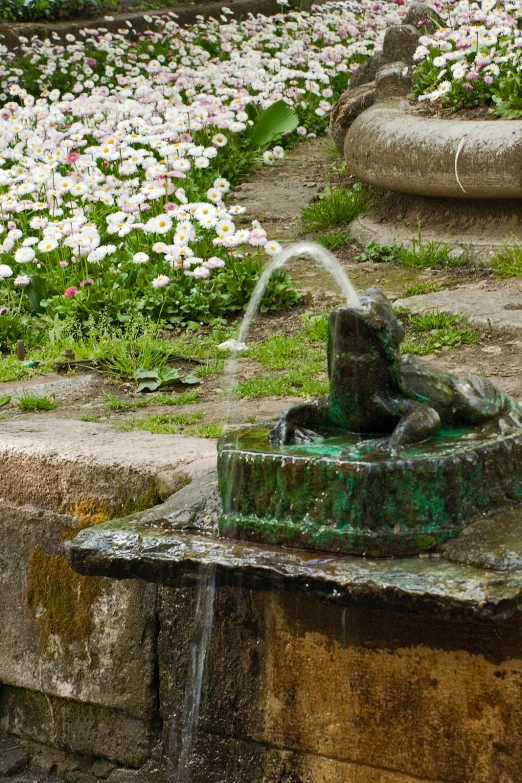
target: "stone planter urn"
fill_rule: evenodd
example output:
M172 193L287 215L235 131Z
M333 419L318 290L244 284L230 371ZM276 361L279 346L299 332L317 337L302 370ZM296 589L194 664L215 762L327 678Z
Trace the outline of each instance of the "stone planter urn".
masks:
M384 192L370 212L354 220L350 227L355 237L363 243L374 240L384 243L406 244L422 230L423 239L467 246L473 256L484 256L509 241L522 239L522 224L518 199L522 198L522 122L515 120L488 119L476 121L459 118L458 113L443 117L420 116L406 98L411 89L411 59L425 26L421 22L427 19L440 23L435 11L428 6L420 3L412 5L403 24L389 27L385 36L382 53L371 58L352 77L349 88L332 109L329 132L343 154L351 172L364 182Z

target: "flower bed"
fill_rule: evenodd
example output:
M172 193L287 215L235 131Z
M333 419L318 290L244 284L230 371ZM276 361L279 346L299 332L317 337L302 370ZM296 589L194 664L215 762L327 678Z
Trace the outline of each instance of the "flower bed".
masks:
M135 37L128 28L113 34L98 30L78 40L70 34L66 46L38 40L24 43L22 58L4 52L0 72L0 230L0 343L10 344L18 337L38 334L27 325L71 315L84 322L102 312L111 321L123 321L137 315L178 324L228 315L241 309L249 297L264 258L279 250L255 219L247 229L235 224L244 207L224 200L229 189L259 158L272 165L297 138L313 136L325 127L330 106L345 87L350 73L381 44L385 24L398 19L398 5L375 6L366 1L329 4L314 13L297 12L237 21L227 15L182 30L169 16L160 19L154 31ZM258 137L260 112L282 99L297 113L295 133L283 135L279 145ZM283 273L273 279L264 302L265 309L295 302L296 296Z
M492 113L512 119L522 116L522 0L512 0L502 3L491 0L484 0L480 3L471 3L461 0L449 14L448 26L438 30L432 35L421 36L414 58L416 64L413 94L420 101L440 102L441 106L456 109L475 106L483 103L494 104Z

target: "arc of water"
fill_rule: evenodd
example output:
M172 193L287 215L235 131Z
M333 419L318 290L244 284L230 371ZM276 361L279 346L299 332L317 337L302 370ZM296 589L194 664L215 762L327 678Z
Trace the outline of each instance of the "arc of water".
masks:
M258 310L270 277L275 270L281 268L291 259L299 256L308 255L320 262L325 269L331 273L340 288L347 305L359 309L361 305L357 292L335 256L323 246L308 240L291 244L279 253L265 266L253 292L243 319L236 344L239 347L233 350L225 366L225 374L228 379L226 386L230 391L234 386L236 374L238 349L245 343L253 320ZM226 419L230 423L231 402L229 401Z
M335 256L323 246L313 242L303 241L292 244L285 248L273 258L271 262L266 265L254 290L245 314L238 337L238 343L245 342L253 319L258 310L270 277L275 270L284 266L289 260L298 256L309 255L320 262L332 275L339 286L348 305L357 308L361 306L357 292Z

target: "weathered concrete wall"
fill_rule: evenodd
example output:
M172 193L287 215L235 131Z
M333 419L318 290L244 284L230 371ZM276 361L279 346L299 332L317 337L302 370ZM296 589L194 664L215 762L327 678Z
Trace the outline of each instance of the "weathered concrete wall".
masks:
M127 767L140 767L149 756L158 732L156 637L157 633L156 586L137 580L120 581L80 576L71 569L63 553L63 544L81 530L114 516L158 503L159 498L184 486L202 467L215 460L213 443L201 439L116 432L109 426L28 416L22 421L2 422L0 449L0 537L0 728L67 751L107 759Z
M154 689L155 609L155 587L138 581L121 582L100 578L89 579L74 573L60 551L62 543L80 525L77 518L28 506L18 506L4 502L0 507L0 527L4 544L0 552L0 661L0 681L5 684L0 694L0 723L4 729L24 734L38 741L81 752L101 755L128 766L140 766L150 751L156 707Z
M522 764L522 624L497 625L486 621L466 623L404 613L349 610L318 604L312 597L282 593L251 593L222 588L217 591L215 617L208 663L208 680L204 688L193 783L216 783L226 777L240 783L368 783L415 783L424 779L439 783L519 783ZM161 712L175 767L185 688L189 635L194 608L193 590L160 590L160 616L159 657ZM185 646L179 643L185 630Z

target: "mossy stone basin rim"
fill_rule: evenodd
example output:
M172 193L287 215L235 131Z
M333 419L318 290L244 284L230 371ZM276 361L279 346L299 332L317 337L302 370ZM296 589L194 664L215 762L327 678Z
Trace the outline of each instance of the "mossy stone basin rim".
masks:
M344 155L351 172L365 182L380 189L416 195L480 199L501 199L522 198L522 120L489 120L479 121L423 117L412 114L410 105L403 99L391 98L380 102L362 112L349 128L345 138Z
M328 439L303 446L270 447L267 438L270 426L263 425L225 434L218 443L218 478L223 509L219 522L220 534L227 537L293 547L375 557L410 555L435 551L446 541L459 535L470 522L522 502L522 434L488 435L470 429L442 430L434 437L404 451L399 458L369 459L358 450L359 435Z

